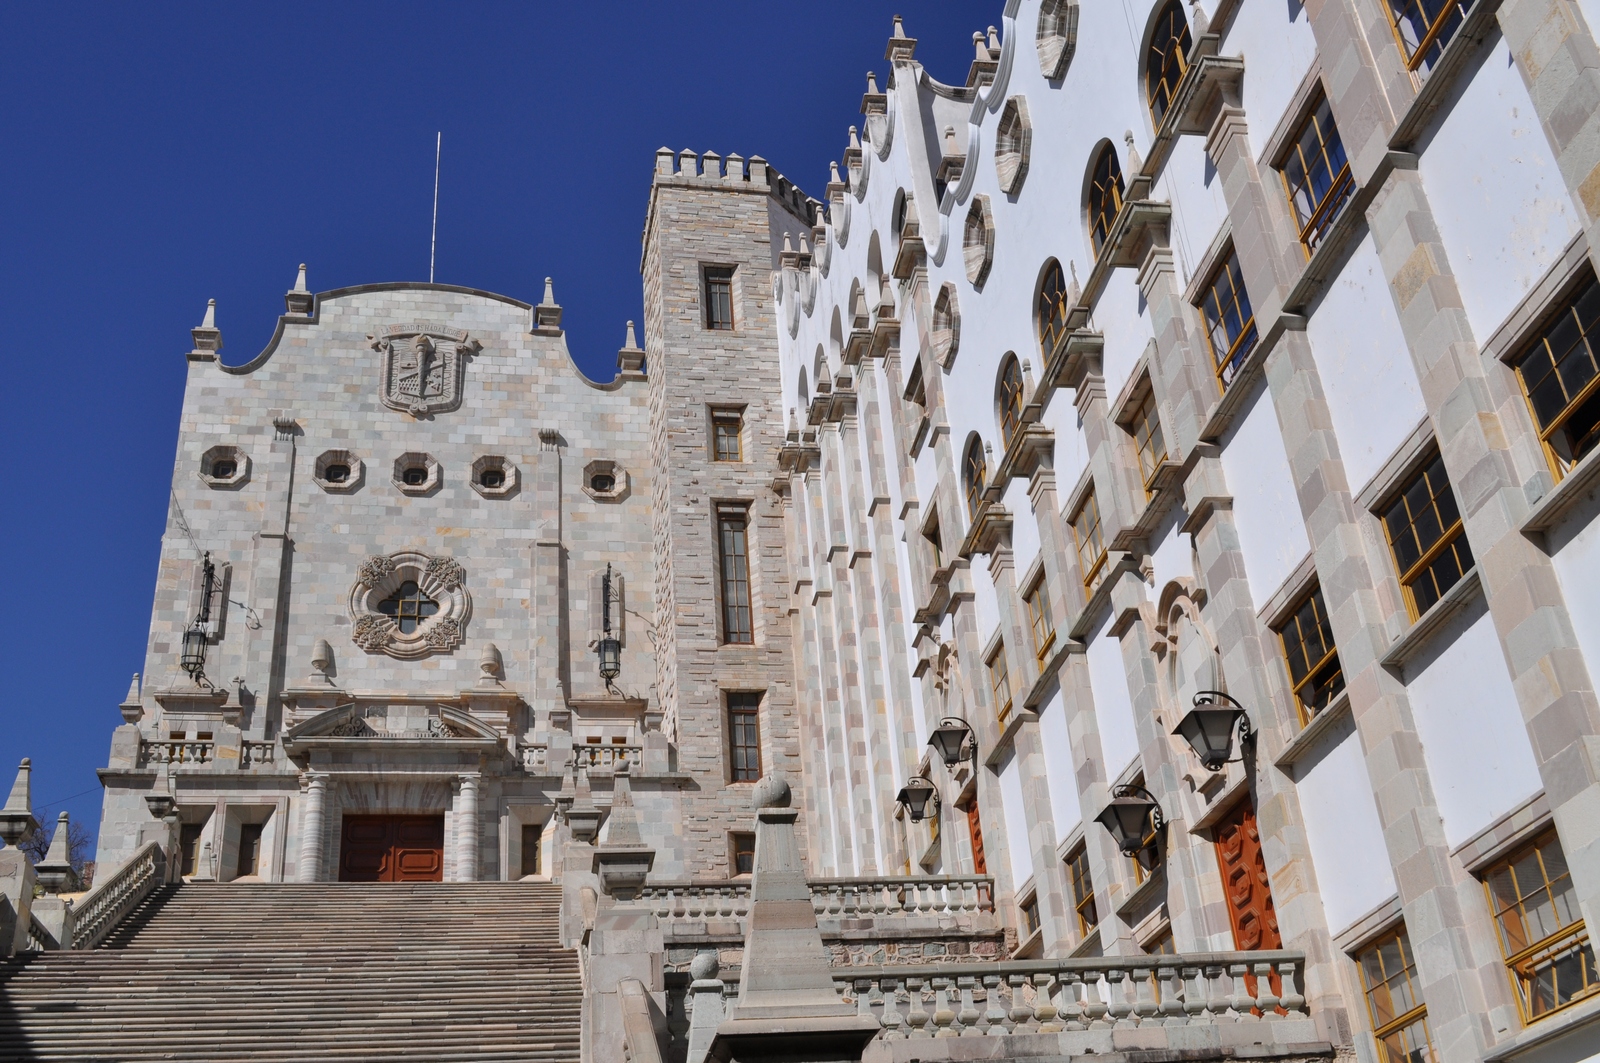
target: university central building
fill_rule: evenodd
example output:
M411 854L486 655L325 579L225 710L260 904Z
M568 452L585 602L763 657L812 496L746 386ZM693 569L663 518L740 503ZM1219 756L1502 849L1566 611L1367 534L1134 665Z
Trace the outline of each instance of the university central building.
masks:
M267 349L233 357L209 308L193 344L146 659L111 740L94 891L71 899L55 866L15 941L42 954L0 967L0 1042L29 1058L191 1058L157 1033L97 1042L140 998L114 964L172 962L171 980L213 977L165 952L256 928L214 954L240 982L355 963L323 993L384 1006L442 999L425 1058L702 1060L1229 1059L1567 1063L1600 1058L1600 976L1586 922L1600 913L1600 286L1589 241L1600 211L1600 0L1008 1L978 33L963 81L936 81L898 17L838 159L812 197L758 156L658 150L643 229L643 329L629 323L612 380L589 380L574 366L551 281L537 304L450 284L378 283L313 294L303 265ZM300 1043L357 1053L361 1026L307 996ZM288 1035L264 1021L193 1048L213 1059ZM199 1029L227 1030L234 999L221 990L188 1014ZM364 914L288 940L288 926L348 903ZM365 997L360 951L404 974Z

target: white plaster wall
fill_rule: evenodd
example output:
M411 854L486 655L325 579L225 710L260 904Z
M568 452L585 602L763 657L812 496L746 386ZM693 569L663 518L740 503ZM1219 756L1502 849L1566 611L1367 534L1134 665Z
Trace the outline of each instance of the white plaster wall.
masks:
M1316 55L1316 44L1302 0L1259 0L1242 4L1219 50L1224 55L1244 55L1249 73L1244 80L1243 100L1252 152L1259 156ZM1215 10L1215 0L1207 8Z
M1058 684L1041 707L1039 724L1057 844L1064 841L1076 828L1082 817L1073 765L1073 757L1061 691Z
M1198 262L1220 229L1227 216L1227 207L1220 177L1205 153L1203 138L1190 136L1178 139L1163 169L1154 194L1157 199L1169 199L1173 207L1171 240L1178 266L1180 284L1187 285Z
M1028 482L1020 477L1011 481L1006 490L1003 503L1013 517L1012 545L1015 569L1019 582L1039 553L1039 537L1037 524L1028 495Z
M1133 709L1119 639L1106 633L1103 623L1089 640L1086 654L1107 780L1115 779L1138 754L1138 740Z
M1104 347L1102 369L1108 397L1115 398L1121 391L1139 358L1144 352L1152 336L1146 307L1136 279L1136 270L1119 268L1113 272L1091 315L1090 327L1104 332Z
M1179 531L1188 515L1180 506L1173 506L1162 525L1152 537L1152 541L1156 544L1151 554L1153 574L1151 582L1153 599L1159 597L1161 590L1173 579L1194 577L1193 555L1190 538Z
M985 646L999 625L1000 615L997 592L989 571L986 557L974 557L969 571L974 591L974 609L979 637Z
M1412 711L1443 820L1448 845L1459 845L1541 789L1542 785L1491 617L1481 605L1455 621L1438 636L1439 652L1405 669Z
M1040 423L1055 433L1054 465L1058 497L1064 497L1077 481L1087 464L1087 447L1080 428L1077 409L1073 404L1073 393L1065 389L1057 389L1042 412Z
M1030 850L1020 768L1016 758L1012 755L1000 769L999 777L1006 837L1004 847L1008 856L1013 888L1020 888L1034 873Z
M1359 737L1350 719L1323 737L1314 750L1296 764L1295 777L1319 890L1330 930L1338 932L1397 892Z
M1596 573L1600 573L1600 522L1595 519L1600 510L1600 493L1591 492L1586 501L1572 512L1565 523L1547 534L1547 544L1553 549L1553 561L1580 648L1587 662L1590 676L1600 675L1600 594L1596 593Z
M1233 498L1233 512L1253 601L1258 608L1282 583L1310 549L1274 407L1262 384L1258 383L1246 414L1234 422L1225 441L1221 459L1229 491Z
M1344 269L1326 291L1310 317L1307 334L1326 395L1351 491L1359 492L1420 421L1426 411L1403 332L1370 233L1359 242Z
M1496 42L1421 155L1420 172L1449 261L1457 277L1469 321L1480 343L1491 335L1578 230L1579 223L1532 104L1503 38Z

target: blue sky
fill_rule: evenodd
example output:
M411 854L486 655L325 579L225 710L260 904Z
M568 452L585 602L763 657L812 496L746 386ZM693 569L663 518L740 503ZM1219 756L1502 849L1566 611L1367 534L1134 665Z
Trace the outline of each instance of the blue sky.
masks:
M99 783L121 699L142 660L175 446L190 330L215 297L227 363L245 362L266 344L301 261L314 291L355 284L427 278L435 132L443 131L437 279L537 301L550 275L577 362L592 375L609 378L627 319L642 319L638 245L655 149L661 146L760 156L816 196L858 115L867 69L885 75L884 44L898 11L935 78L964 83L973 32L999 22L1001 1L828 0L783 4L705 0L690 4L11 4L0 10L0 38L10 42L0 90L0 308L11 327L0 432L4 447L4 594L0 598L0 793L21 756L33 757L35 801L98 822Z

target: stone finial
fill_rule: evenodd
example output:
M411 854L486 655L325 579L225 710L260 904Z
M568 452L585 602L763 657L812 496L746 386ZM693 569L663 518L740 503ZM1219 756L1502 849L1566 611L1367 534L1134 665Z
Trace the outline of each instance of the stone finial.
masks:
M78 880L70 860L70 819L68 811L62 811L59 815L55 831L51 839L45 859L36 865L39 881L47 893L56 894L77 888Z
M703 950L696 954L690 965L690 973L693 980L702 981L716 978L720 971L720 964L717 953L713 950Z
M617 362L619 371L623 376L632 379L643 379L645 368L646 354L637 344L634 321L629 320L626 326L626 339L625 346L619 350Z
M1143 170L1143 161L1137 149L1132 131L1130 129L1125 131L1125 142L1127 150L1129 173L1136 174Z
M881 95L879 88L876 81L874 72L869 71L866 76L867 78L867 94L875 96Z
M770 808L789 808L792 798L792 791L790 785L781 773L764 775L752 790L752 799L753 807L758 810Z
M798 254L802 257L809 257L811 254L811 247L807 236L804 232L799 235L800 246Z
M674 172L674 166L675 152L668 147L663 146L656 151L656 166L655 171L658 175L667 176L672 176Z
M749 160L749 179L752 186L759 187L765 187L768 183L768 163L761 155L752 155Z
M830 160L829 164L830 172L830 183L839 185L844 183L840 175L837 161Z
M745 162L742 156L737 153L729 153L725 160L724 169L724 177L727 182L743 182L745 178Z
M975 51L974 59L978 62L987 62L991 61L987 40L983 32L975 31L972 37Z
M782 252L784 254L793 255L794 251L791 234L785 231Z
M1191 17L1192 39L1196 40L1209 32L1209 25L1208 18L1199 0L1193 0Z
M310 661L312 671L310 675L310 681L333 685L332 672L334 664L334 658L331 646L325 638L318 638L314 643Z
M191 355L191 360L215 360L217 351L223 348L221 333L215 324L216 299L209 299L201 325L190 331L195 345Z
M992 58L998 59L1002 50L1001 43L998 32L997 27L992 25L987 28L988 47Z
M544 292L542 302L533 308L534 321L533 334L559 336L561 331L562 307L555 302L553 294L553 279L546 276L544 284Z
M300 263L294 287L285 296L285 303L288 313L308 315L312 312L314 298L307 288L306 263Z
M1081 288L1076 271L1075 260L1069 260L1070 281L1068 291L1069 307L1077 305L1081 297Z
M885 58L893 62L912 60L918 40L907 35L901 15L896 14L893 20L893 32L886 48Z
M848 149L859 153L863 149L860 141L857 127L854 125L849 126L848 143Z
M946 126L943 133L944 151L945 156L955 156L960 154L955 130L954 126Z
M0 836L9 846L16 846L33 833L39 826L31 811L31 757L21 759L18 771L7 801L0 813Z
M478 666L481 674L477 684L481 687L499 687L504 676L503 656L497 646L492 642L486 644L478 660Z
M142 719L143 713L140 684L140 673L134 673L129 688L123 702L118 706L125 723L136 724Z
M892 36L897 39L907 39L903 24L902 15L896 14L893 17L893 29Z
M701 157L701 176L716 180L722 176L721 165L721 156L713 151L705 151Z

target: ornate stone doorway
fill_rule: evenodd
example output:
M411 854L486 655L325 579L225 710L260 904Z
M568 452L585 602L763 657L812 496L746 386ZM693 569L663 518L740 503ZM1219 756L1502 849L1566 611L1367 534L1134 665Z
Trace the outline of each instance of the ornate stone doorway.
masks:
M345 815L343 819L339 880L349 882L437 882L443 880L444 816L407 816Z

